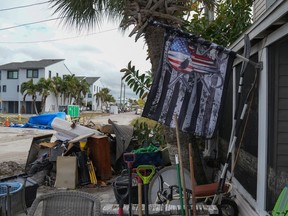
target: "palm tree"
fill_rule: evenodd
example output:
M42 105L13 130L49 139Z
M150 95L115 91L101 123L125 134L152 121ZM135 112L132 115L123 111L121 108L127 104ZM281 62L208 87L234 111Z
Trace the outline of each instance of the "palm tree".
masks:
M110 91L108 88L104 88L102 89L98 92L95 94L96 98L96 100L97 104L101 103L102 104L104 103L106 106L107 108L110 102L115 102L115 101L114 97L110 94L109 95Z
M77 92L76 91L77 85L77 81L75 81L75 74L71 75L67 75L63 77L63 90L62 88L65 100L66 98L68 99L68 103L71 104L72 102L72 100L75 96Z
M38 88L37 90L37 85L33 83L33 79L30 80L26 82L24 82L21 84L21 88L20 91L22 95L23 93L23 101L25 105L26 97L28 95L30 95L32 98L32 107L34 107L34 111L35 111L37 115L38 113L36 105L37 94Z
M51 89L53 89L53 83L51 79L48 79L42 78L37 82L36 86L37 90L41 96L41 105L40 112L42 112L44 111L47 97L50 95Z
M76 78L75 77L76 89L76 97L75 99L77 104L80 105L81 105L82 101L81 103L81 95L82 97L85 96L89 91L89 86L88 82L84 79L83 78L80 80Z
M51 89L50 89L51 91L54 95L56 99L56 111L58 111L59 107L59 97L60 95L62 99L63 89L63 79L62 81L61 77L52 77L51 84Z

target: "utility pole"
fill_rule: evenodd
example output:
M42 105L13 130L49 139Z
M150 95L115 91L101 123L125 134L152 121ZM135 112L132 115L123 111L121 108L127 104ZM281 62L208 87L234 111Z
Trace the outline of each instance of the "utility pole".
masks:
M119 107L121 110L122 106L122 92L123 82L121 78L121 82L120 93L120 98Z

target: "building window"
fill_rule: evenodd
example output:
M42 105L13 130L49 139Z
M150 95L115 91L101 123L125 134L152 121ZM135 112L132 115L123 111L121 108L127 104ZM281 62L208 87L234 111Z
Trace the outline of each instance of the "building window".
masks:
M27 69L27 72L26 77L29 78L38 78L39 74L38 69Z
M19 85L17 85L17 92L19 92Z
M92 94L90 92L88 95L88 98L92 98Z
M6 92L7 90L7 89L6 85L3 85L3 90L1 91Z
M7 74L7 79L18 79L18 71L8 71Z
M59 75L60 74L56 73L56 77L59 77Z
M52 72L50 70L49 72L49 78L53 77L52 76Z
M0 72L0 81L1 79L1 70Z

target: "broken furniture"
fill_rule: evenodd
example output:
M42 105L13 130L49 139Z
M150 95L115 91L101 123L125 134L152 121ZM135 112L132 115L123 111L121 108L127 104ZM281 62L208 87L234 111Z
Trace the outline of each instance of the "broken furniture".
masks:
M107 180L111 179L112 175L111 167L110 152L110 146L107 135L101 136L97 136L95 135L90 137L87 140L87 144L86 144L90 152L89 157L96 168L96 176L100 178L99 179L103 180Z
M3 216L11 216L16 214L17 213L21 213L25 212L26 214L25 194L24 190L24 186L22 183L16 182L3 182L1 183L0 184L0 215Z
M36 198L28 212L28 216L40 215L75 216L96 216L101 215L101 204L99 199L91 194L85 192L77 191L62 191L58 192L55 192L47 194L43 194Z

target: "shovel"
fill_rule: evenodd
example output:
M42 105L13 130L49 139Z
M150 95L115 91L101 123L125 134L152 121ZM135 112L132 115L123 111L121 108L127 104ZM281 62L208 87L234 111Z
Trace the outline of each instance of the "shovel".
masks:
M129 216L132 216L132 166L135 161L136 157L137 156L133 153L124 153L123 155L123 159L125 163L127 163L128 172L129 178L128 193L129 195L128 199L129 205Z
M145 211L145 215L148 216L149 214L149 210L148 195L149 183L153 176L154 176L155 172L155 167L152 165L139 165L136 170L137 174L142 180L144 187L144 195ZM142 174L143 172L141 171L145 171L146 175Z

